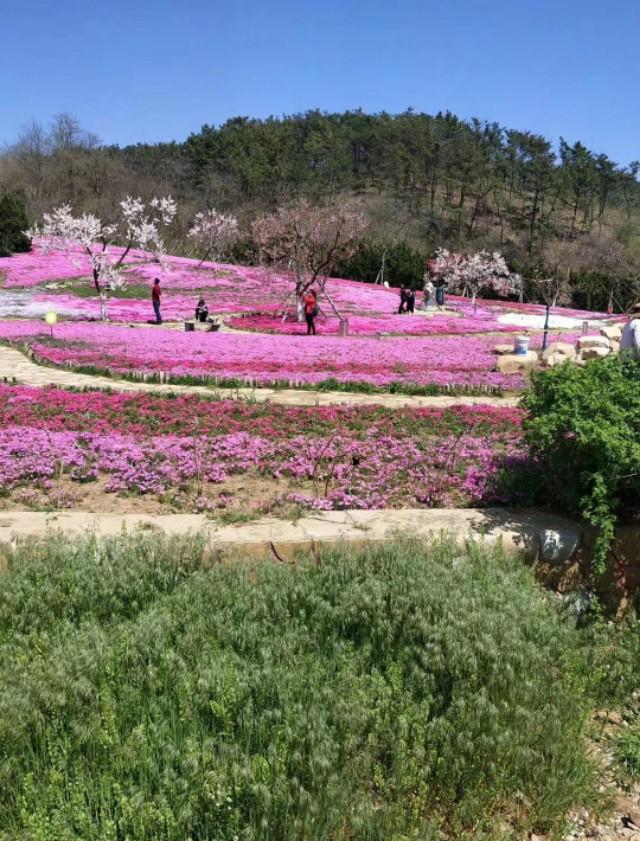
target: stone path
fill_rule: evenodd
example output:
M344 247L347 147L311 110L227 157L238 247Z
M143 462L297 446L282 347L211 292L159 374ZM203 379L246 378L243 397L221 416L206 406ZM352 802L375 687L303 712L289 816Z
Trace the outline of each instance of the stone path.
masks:
M274 557L280 560L290 560L298 550L311 550L319 544L380 542L397 537L426 537L452 533L460 542L473 536L494 543L500 539L509 554L521 553L533 560L541 554L549 560L559 546L574 550L581 540L581 530L575 523L546 512L522 509L387 509L316 512L292 522L269 517L238 525L221 525L203 515L193 514L147 515L118 515L68 511L52 512L0 511L0 543L12 542L18 538L44 536L54 531L75 535L91 532L101 536L116 536L126 531L159 529L168 535L179 535L201 531L206 532L212 547L227 553L245 553L254 558Z
M289 389L257 388L242 388L236 389L137 382L85 374L36 364L16 348L0 346L0 380L13 381L26 385L41 386L55 385L62 387L104 389L131 392L198 394L229 399L249 400L295 406L360 405L382 405L388 408L419 407L448 407L462 405L488 404L498 406L516 406L520 398L516 395L504 397L480 396L409 396L394 394L371 394Z

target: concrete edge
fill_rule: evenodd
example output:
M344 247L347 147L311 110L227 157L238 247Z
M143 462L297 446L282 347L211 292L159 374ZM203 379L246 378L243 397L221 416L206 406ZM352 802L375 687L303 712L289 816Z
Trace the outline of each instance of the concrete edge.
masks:
M199 514L153 515L118 515L68 511L54 512L10 511L0 512L0 544L14 544L21 539L46 537L56 533L71 535L93 534L103 538L139 531L160 531L171 537L204 532L212 549L223 554L247 553L257 558L273 557L280 560L289 560L302 551L315 551L318 546L346 543L356 546L387 541L396 538L435 538L450 534L462 543L471 540L485 541L492 545L500 541L508 555L520 555L531 561L540 559L552 563L562 563L572 558L583 543L583 531L576 523L544 511L493 508L489 509L399 509L330 511L310 514L294 522L268 517L237 525L220 525Z

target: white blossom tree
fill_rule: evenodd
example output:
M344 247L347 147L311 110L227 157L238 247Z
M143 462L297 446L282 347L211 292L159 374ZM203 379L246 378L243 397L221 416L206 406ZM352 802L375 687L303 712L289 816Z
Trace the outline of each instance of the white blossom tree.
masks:
M302 321L304 317L302 298L305 292L312 286L327 297L337 313L326 291L326 281L330 272L341 261L353 255L368 224L367 218L351 203L337 203L315 206L303 199L274 213L257 219L252 226L253 237L259 249L262 263L269 267L275 267L293 274L298 320Z
M120 211L114 223L106 223L94 215L85 213L81 216L74 216L70 205L64 204L43 215L42 226L34 226L28 233L42 253L59 251L65 254L74 266L83 267L88 258L93 284L100 299L102 319L108 317L108 298L110 293L123 288L125 284L124 263L132 248L147 252L166 269L166 253L160 229L171 224L177 210L176 203L171 197L150 199L148 205L140 199L129 196L119 203Z
M201 263L208 259L217 259L223 248L231 244L237 237L239 233L239 227L237 217L223 214L213 209L204 212L197 213L187 236L192 239L201 256Z
M478 294L484 290L490 290L499 296L507 296L519 290L521 285L521 279L519 275L511 272L501 254L497 252L491 253L484 251L471 255L456 254L440 248L434 258L429 261L427 266L430 276L439 281L445 282L452 292L470 296L474 307Z

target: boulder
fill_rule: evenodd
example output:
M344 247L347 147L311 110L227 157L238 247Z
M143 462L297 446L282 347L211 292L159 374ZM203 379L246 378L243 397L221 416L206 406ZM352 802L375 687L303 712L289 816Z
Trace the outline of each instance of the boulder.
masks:
M543 361L547 362L550 357L556 355L562 355L571 359L575 358L576 354L575 347L571 344L564 342L554 342L549 344L542 354Z
M512 344L499 344L494 347L494 353L501 355L513 354L514 348Z
M600 330L600 335L607 338L607 339L619 342L621 338L622 330L622 326L619 324L604 325Z
M586 361L606 357L610 352L610 348L601 346L590 346L582 349L581 354L582 361Z
M570 560L576 552L581 542L581 533L578 527L572 528L568 527L565 529L559 530L550 528L542 529L539 534L540 552L544 561L553 564L561 564Z
M557 351L550 354L543 354L543 358L544 364L548 367L554 367L569 361L574 362L577 357L574 351L573 357Z
M520 355L510 354L506 354L498 357L497 362L497 371L503 374L525 374L531 371L538 361L538 356L536 352L528 350L527 354Z
M587 348L604 348L609 349L609 341L606 337L589 335L590 336L582 336L577 339L577 348L581 351Z
M620 351L620 341L612 340L610 340L610 349L612 353L619 353Z

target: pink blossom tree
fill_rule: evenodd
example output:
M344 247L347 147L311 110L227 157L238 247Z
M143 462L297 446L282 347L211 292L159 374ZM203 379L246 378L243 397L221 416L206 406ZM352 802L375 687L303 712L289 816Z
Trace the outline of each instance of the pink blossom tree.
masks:
M353 256L368 224L366 216L352 203L336 203L314 206L304 199L258 219L252 224L252 235L259 249L261 262L266 266L278 268L292 274L299 322L304 318L302 298L307 290L313 287L328 298L335 312L339 315L326 290L326 282L330 272L341 261Z
M521 285L520 276L510 271L502 255L497 252L491 253L484 251L471 255L456 254L440 248L434 258L429 261L427 266L430 276L439 281L445 282L452 292L470 296L474 307L478 295L481 291L490 290L499 296L505 297L519 290Z
M233 216L220 213L214 209L196 213L194 221L187 235L194 243L201 256L201 263L208 259L217 259L223 248L229 245L237 238L239 231L238 220Z
M94 215L85 213L81 216L74 216L70 204L60 205L50 213L44 214L42 226L36 226L27 232L44 254L57 250L65 254L73 265L79 268L85 265L88 257L93 285L100 299L102 319L108 318L108 300L109 294L123 288L125 284L124 269L125 260L132 248L146 252L166 268L166 252L159 228L170 225L178 208L172 197L152 198L148 204L139 199L127 196L119 205L119 212L114 222L106 223Z

